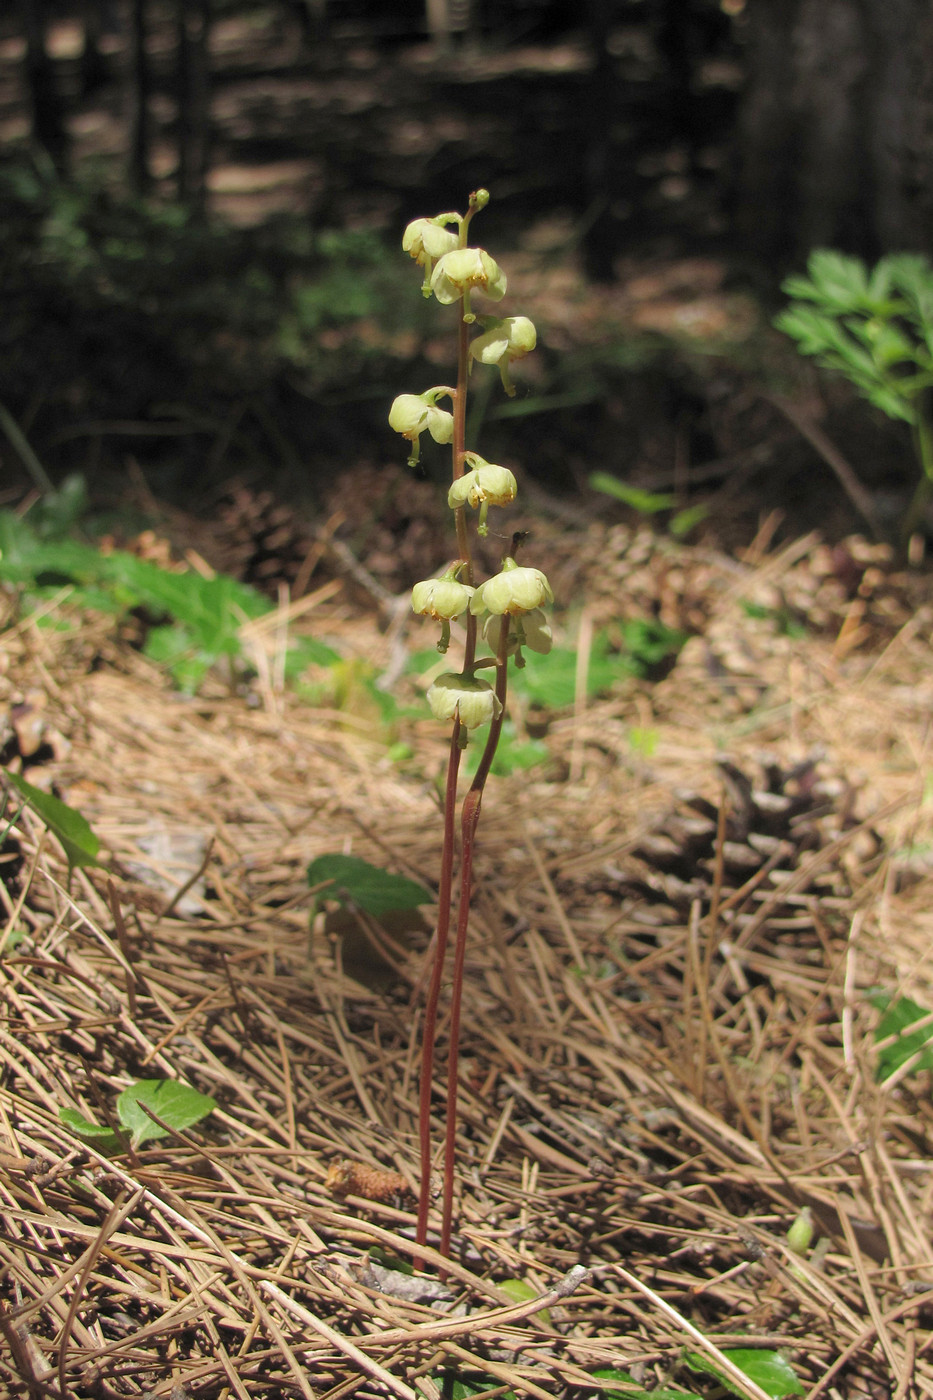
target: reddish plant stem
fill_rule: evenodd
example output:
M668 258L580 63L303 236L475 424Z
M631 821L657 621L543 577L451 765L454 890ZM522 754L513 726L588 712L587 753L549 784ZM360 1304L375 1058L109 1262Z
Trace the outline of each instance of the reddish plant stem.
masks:
M431 1191L431 1106L435 1049L439 1004L451 919L458 774L461 756L459 720L455 720L452 732L445 789L443 841L432 971L425 1008L419 1087L419 1135L420 1179L416 1242L426 1244ZM469 326L464 322L461 303L458 340L457 388L453 400L452 476L455 480L464 473L465 428L469 343ZM473 568L464 508L455 511L458 551L464 563L463 582L473 585ZM476 618L468 613L464 671L473 662L476 643Z
M439 1000L450 926L458 771L461 752L459 745L459 719L454 725L448 763L444 811L444 832L438 903L438 918L434 941L434 959L425 1010L423 1030L419 1100L420 1179L416 1242L426 1245L431 1189L431 1106L434 1056Z
M500 636L496 667L496 692L501 708L499 714L492 722L483 754L464 802L461 817L461 861L460 886L452 981L445 1121L445 1138L441 1233L439 1252L449 1258L452 1227L457 1118L460 1025L466 946L471 900L474 840L480 814L483 792L500 736L506 702L509 617L504 615Z

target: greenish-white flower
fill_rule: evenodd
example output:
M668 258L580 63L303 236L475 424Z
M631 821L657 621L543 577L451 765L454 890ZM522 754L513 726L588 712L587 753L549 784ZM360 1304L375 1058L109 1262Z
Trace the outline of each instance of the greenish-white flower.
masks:
M452 413L437 407L433 400L434 391L427 391L424 395L404 394L396 397L391 406L388 419L391 428L413 443L414 450L409 460L410 464L416 463L419 455L419 440L422 432L427 431L434 440L441 444L450 443L453 437L454 421Z
M477 458L477 465L452 483L448 493L448 504L452 508L467 504L475 508L485 503L492 505L505 505L514 501L517 491L517 484L513 472L497 464L489 463Z
M507 290L507 279L505 274L494 260L485 250L477 248L459 248L445 254L438 262L431 277L431 288L438 301L445 305L451 304L472 291L476 291L493 300L501 300Z
M497 615L508 613L513 615L526 614L538 609L546 602L553 602L553 594L544 572L535 568L517 565L513 559L506 558L503 563L502 571L477 588L471 601L471 611L476 615L487 612Z
M427 616L440 620L451 620L461 615L469 606L474 590L470 585L465 584L450 576L446 576L439 579L435 578L421 581L415 584L412 590L412 609L417 614Z
M459 233L444 226L448 222L459 222L458 216L451 214L428 218L420 218L410 222L403 233L402 246L419 265L428 267L446 254L456 249L459 241Z
M518 316L498 320L492 319L486 321L487 330L472 340L469 347L470 356L481 363L498 365L505 392L513 397L515 389L511 381L509 369L511 362L523 358L536 347L536 329L529 318Z
M459 715L460 724L467 729L473 729L490 722L501 714L502 706L491 685L487 682L465 673L442 673L428 689L427 699L433 715L439 720L452 720Z

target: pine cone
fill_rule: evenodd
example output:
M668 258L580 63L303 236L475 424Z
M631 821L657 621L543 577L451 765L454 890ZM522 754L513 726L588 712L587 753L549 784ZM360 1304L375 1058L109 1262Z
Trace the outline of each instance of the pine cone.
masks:
M344 519L339 534L363 566L392 594L403 592L445 560L453 548L449 511L442 493L432 482L418 479L410 469L393 464L377 467L371 464L361 464L341 474L326 503L327 514L339 513Z
M241 482L231 486L227 500L221 505L210 543L203 553L212 567L254 586L275 599L282 583L291 588L313 546L313 537L309 528L296 514L293 507L279 500L270 491L257 491Z

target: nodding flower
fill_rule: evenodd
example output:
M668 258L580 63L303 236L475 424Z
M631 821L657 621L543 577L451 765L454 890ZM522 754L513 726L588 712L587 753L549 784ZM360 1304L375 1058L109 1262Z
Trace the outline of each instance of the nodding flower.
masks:
M427 700L434 717L439 720L451 720L458 717L462 728L469 730L491 722L502 713L502 704L489 683L468 673L451 673L441 674L428 689Z
M507 277L491 256L480 248L458 248L445 254L438 262L431 277L430 286L436 299L444 305L450 304L464 297L464 319L474 320L469 310L469 293L476 291L493 300L501 300L507 290Z
M448 505L453 509L469 504L473 508L479 508L478 534L483 535L487 533L486 516L490 505L507 505L513 501L517 493L517 484L513 473L508 469L497 464L488 463L477 454L469 452L464 454L464 462L471 468L453 482L448 493Z
M546 602L553 602L553 594L544 572L535 568L517 565L513 559L505 558L501 572L476 588L471 603L471 611L477 615L487 612L497 615L507 614L516 615L530 613L539 608Z
M481 318L486 330L470 342L469 351L470 357L484 364L497 364L505 391L511 398L516 392L510 377L510 363L529 354L536 347L536 329L530 318L519 316L501 319L491 318Z
M414 465L419 461L421 432L428 431L433 440L441 444L450 443L453 437L454 421L452 413L437 407L434 401L436 396L450 391L441 387L426 391L423 395L405 394L396 397L391 406L388 419L391 428L413 443L413 451L409 459L409 465Z
M403 235L402 248L426 271L422 289L424 296L431 297L430 279L436 262L446 254L457 249L459 245L459 234L460 216L456 214L442 214L432 218L420 218L408 223ZM444 226L449 223L457 223L457 232Z
M455 574L464 566L459 560L443 577L424 580L415 584L412 590L412 609L417 614L431 617L442 622L441 637L437 645L437 650L443 654L447 651L450 639L450 622L468 609L474 590L472 586L459 582Z

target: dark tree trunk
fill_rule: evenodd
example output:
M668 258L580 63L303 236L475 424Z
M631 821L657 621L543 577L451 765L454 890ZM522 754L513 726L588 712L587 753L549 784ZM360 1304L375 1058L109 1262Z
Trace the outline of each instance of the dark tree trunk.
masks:
M20 0L20 9L26 42L25 71L33 137L48 155L59 173L64 173L67 166L68 142L64 116L64 104L57 84L55 67L47 52L45 38L47 7L43 0Z
M105 25L110 17L105 12L108 7L100 0L83 0L83 16L84 38L80 64L81 93L85 97L91 96L105 86L109 76L109 66L101 51L101 41Z
M873 259L885 251L928 248L933 210L933 9L928 0L755 0L749 7L748 83L740 121L741 166L738 183L738 223L751 248L782 266L799 263L814 246L833 246Z
M177 0L177 144L178 148L177 189L179 199L190 203L197 209L203 209L209 158L210 123L209 119L210 87L208 40L210 21L210 0Z
M149 108L152 86L152 78L147 45L146 0L133 0L131 16L132 88L131 96L130 183L137 194L146 194L151 186L150 159L150 119Z
M585 268L588 276L595 281L608 282L614 278L614 259L618 250L619 234L613 214L615 190L615 155L612 142L612 116L615 99L615 71L608 47L614 12L613 0L587 0L584 7L593 62L584 102L584 148L581 153L583 193L588 224L582 247Z

